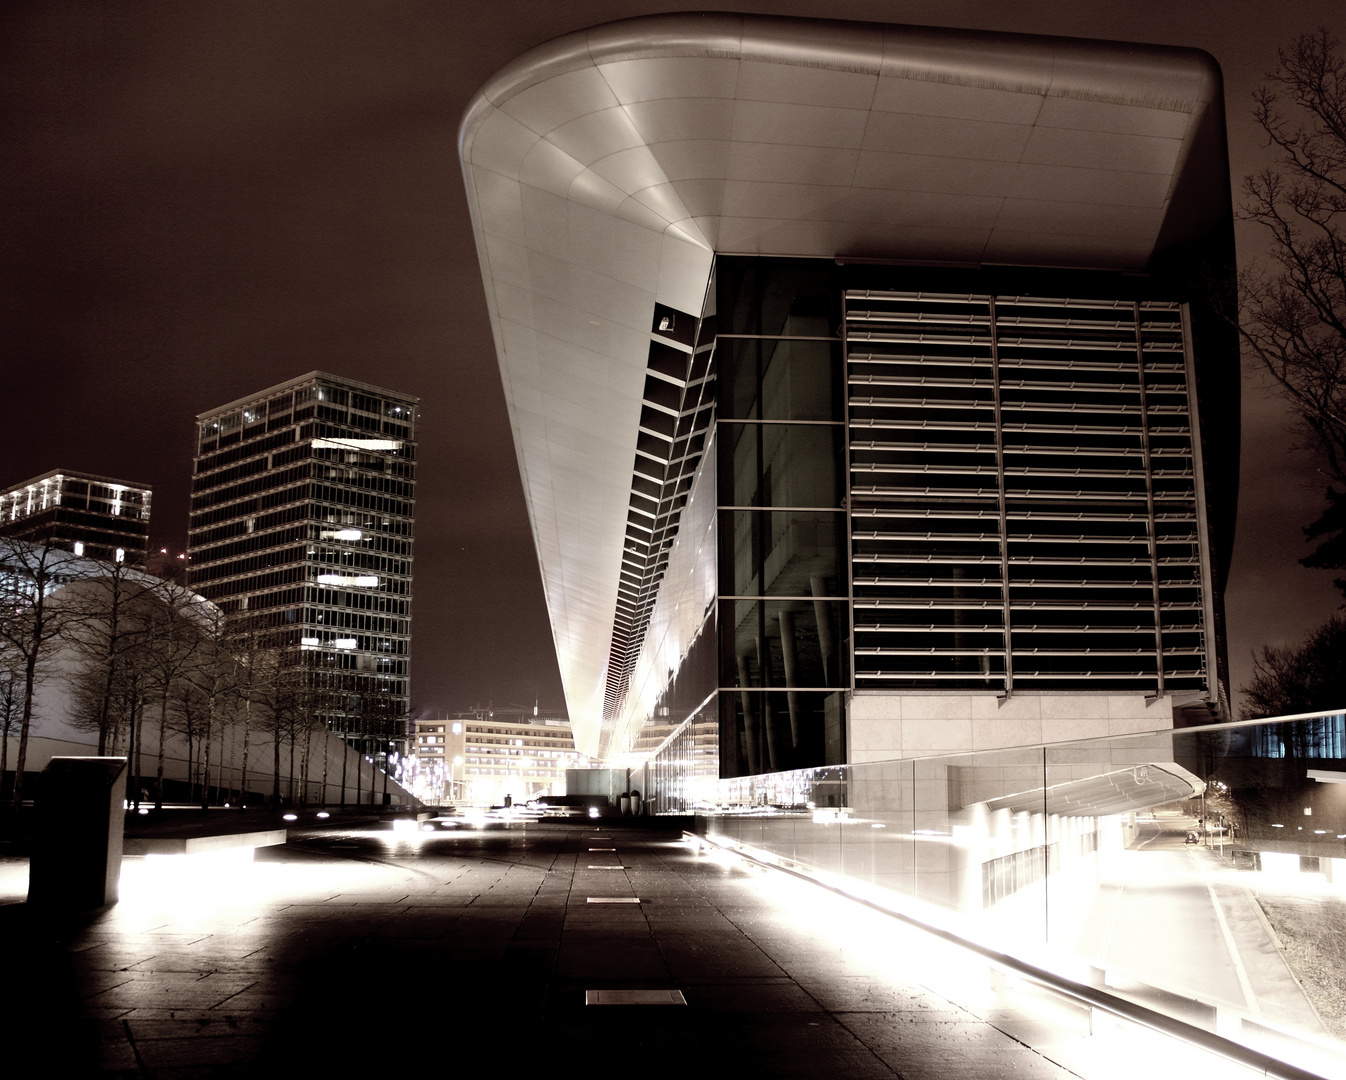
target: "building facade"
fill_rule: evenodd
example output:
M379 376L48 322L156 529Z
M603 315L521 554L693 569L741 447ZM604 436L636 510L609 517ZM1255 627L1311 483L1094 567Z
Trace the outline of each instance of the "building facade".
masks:
M58 548L86 558L143 566L148 556L151 501L152 492L149 486L68 470L55 470L0 491L0 535L40 543L50 540Z
M1238 458L1238 354L1234 332L1220 316L1232 270L1232 221L1218 68L1196 50L886 25L699 13L606 24L538 47L498 72L465 113L459 141L485 284L576 744L604 761L649 767L649 789L667 806L688 805L699 781L1164 729L1221 716L1227 706L1222 596L1232 545Z
M576 750L570 723L563 717L539 716L536 708L480 706L473 709L414 721L411 750L417 760L416 775L425 779L424 788L430 798L458 803L499 805L506 795L521 803L542 795L565 794L565 771L584 768L590 763Z
M310 710L332 731L379 762L406 751L409 698L417 398L320 372L312 372L199 415L188 549L191 587L223 610L233 626L279 654L283 670L294 675Z

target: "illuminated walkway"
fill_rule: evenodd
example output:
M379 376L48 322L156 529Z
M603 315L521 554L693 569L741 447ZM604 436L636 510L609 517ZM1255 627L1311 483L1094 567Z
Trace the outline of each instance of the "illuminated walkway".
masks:
M259 850L256 862L183 877L181 862L126 861L120 904L74 925L43 933L14 893L17 866L0 873L0 929L29 976L28 994L4 1019L28 1039L54 1014L85 1018L47 1048L49 1073L152 1078L271 1076L298 1069L313 1077L414 1074L508 1077L553 1075L970 1078L1192 1076L1201 1062L1179 1061L1175 1045L1141 1033L1088 1036L1086 1016L1024 986L992 988L985 967L946 950L933 953L923 937L890 920L790 878L691 851L672 833L615 826L519 824L453 833L392 833L388 825L292 831L289 845ZM686 1004L585 1005L589 991L679 991Z

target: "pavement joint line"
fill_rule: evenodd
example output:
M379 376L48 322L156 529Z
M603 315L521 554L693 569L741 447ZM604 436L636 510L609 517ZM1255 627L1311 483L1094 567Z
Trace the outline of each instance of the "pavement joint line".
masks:
M128 1020L124 1019L121 1022L126 1038L131 1050L139 1072L142 1077L147 1077L150 1075L139 1049L132 1034L130 1024Z
M624 903L635 904L641 904L641 899L637 897L586 897L587 903L608 904L620 904Z

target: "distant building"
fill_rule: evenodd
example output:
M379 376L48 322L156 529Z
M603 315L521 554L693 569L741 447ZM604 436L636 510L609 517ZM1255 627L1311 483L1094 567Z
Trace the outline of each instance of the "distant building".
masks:
M417 762L416 771L432 785L442 784L443 795L418 791L422 798L475 803L500 804L507 794L517 803L546 794L564 794L565 771L586 767L590 760L576 750L569 720L562 718L536 716L535 711L516 707L478 707L464 712L417 720L412 738L412 752Z
M199 415L188 547L191 587L218 605L233 624L258 631L269 647L281 649L287 669L302 671L315 714L334 732L382 764L389 752L404 753L409 705L415 461L419 398L315 371Z
M54 546L87 558L143 565L148 556L151 491L150 486L67 470L55 470L0 491L0 535L41 543L50 538Z

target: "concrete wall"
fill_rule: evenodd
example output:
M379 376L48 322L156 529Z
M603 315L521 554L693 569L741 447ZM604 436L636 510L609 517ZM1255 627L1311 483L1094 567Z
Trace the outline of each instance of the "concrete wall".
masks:
M1001 698L993 694L925 695L857 692L851 696L848 711L848 762L854 764L1071 741L1169 729L1173 728L1173 702L1170 696L1152 700L1142 695L1100 694L1023 695Z
M338 805L370 802L372 792L375 804L382 802L385 774L350 748L339 736L316 731L309 745L309 780L306 790L302 783L303 748L297 747L294 764L295 780L291 790L289 745L282 744L280 760L281 797L298 803ZM30 735L25 772L25 785L44 768L52 756L92 756L97 753L96 740L76 741L67 729L64 739ZM231 741L226 737L223 752L217 735L211 750L210 787L236 790L241 780L242 759L241 736ZM247 789L266 800L273 791L273 748L269 738L254 732L248 754ZM148 719L144 726L145 745L140 758L140 785L153 801L158 760L158 725ZM187 782L187 759L185 739L170 732L165 743L164 775L167 781ZM386 787L392 803L409 804L416 800L389 776ZM12 774L17 759L18 737L9 737L7 764ZM181 788L168 787L168 801L179 801ZM193 753L199 765L199 748ZM127 775L135 774L134 764ZM124 746L115 753L125 754Z

